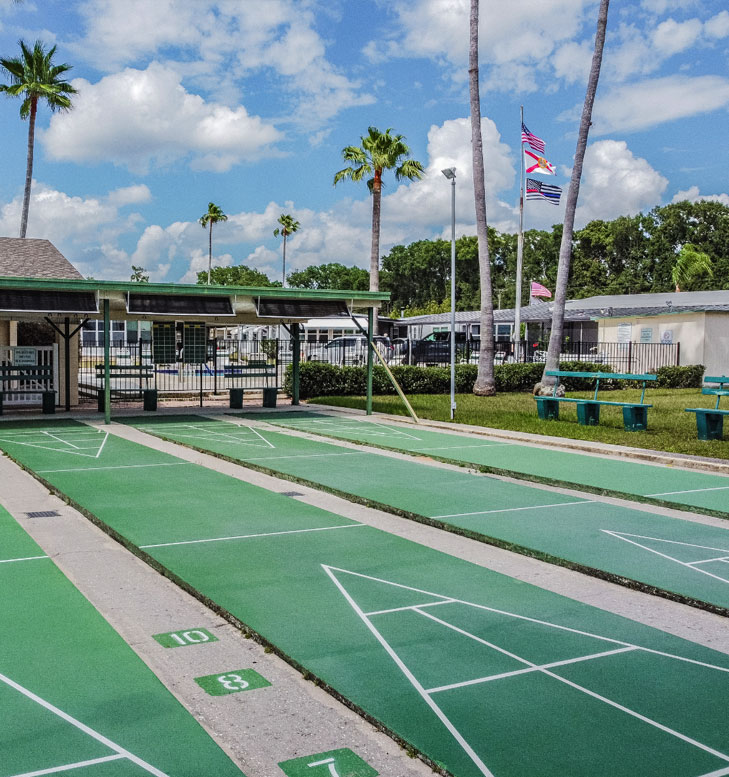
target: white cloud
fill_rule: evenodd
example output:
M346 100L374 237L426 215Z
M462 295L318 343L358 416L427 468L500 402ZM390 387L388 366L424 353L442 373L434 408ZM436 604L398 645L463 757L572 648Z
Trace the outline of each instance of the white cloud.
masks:
M535 78L534 67L541 67L559 44L573 40L581 30L584 20L584 10L593 4L588 0L556 0L546 3L541 0L511 0L511 3L481 3L479 25L479 54L481 62L499 69L486 80L489 88L503 90L520 89L533 90ZM397 19L395 34L381 41L370 42L365 49L373 62L396 56L425 57L447 62L460 73L468 58L469 0L396 0L390 5Z
M50 156L58 160L81 162L111 161L141 172L147 170L150 164L165 165L176 159L190 157L195 168L225 171L244 159L257 158L271 152L271 146L282 137L273 126L249 114L242 105L234 108L207 102L197 95L188 93L181 84L179 73L153 62L145 71L130 69L106 77L94 85L80 78L73 82L79 93L70 112L53 115L48 131L39 134Z
M652 43L657 50L668 56L685 50L694 44L702 33L702 23L696 18L681 22L677 22L671 18L660 23L654 30L652 36Z
M670 121L713 111L729 105L729 78L708 75L693 77L676 75L663 78L651 79L613 89L605 96L598 95L594 113L594 133L605 134L616 131L627 132L646 129ZM564 113L560 118L572 117L572 111Z
M80 7L86 22L86 36L75 46L77 56L90 60L100 69L112 72L125 65L145 63L151 60L161 61L180 74L184 81L188 79L227 102L245 89L246 79L255 78L254 89L260 88L261 73L271 73L277 79L272 94L284 100L280 112L308 128L319 127L343 108L374 102L372 96L362 92L360 83L350 79L327 60L325 43L315 29L316 21L311 0L267 0L260 2L232 0L156 0L88 0Z
M573 41L561 46L555 53L553 61L556 77L563 79L566 83L586 83L590 69L593 51L591 45L586 41L579 44Z
M575 221L582 225L593 219L610 220L622 215L632 215L658 203L669 182L644 159L634 156L625 141L603 140L589 146L586 153Z
M720 39L729 36L729 11L723 10L704 23L704 34L710 39Z
M674 203L687 200L691 202L706 201L711 201L718 202L729 207L729 194L725 193L710 195L701 195L699 187L695 185L686 190L676 192L671 201Z

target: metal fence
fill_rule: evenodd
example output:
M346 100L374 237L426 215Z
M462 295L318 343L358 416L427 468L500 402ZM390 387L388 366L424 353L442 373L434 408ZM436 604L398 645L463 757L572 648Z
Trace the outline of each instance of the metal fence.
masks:
M160 396L222 394L233 388L255 390L283 386L286 369L294 357L290 340L247 341L218 339L208 341L206 362L200 363L174 362L167 364L153 364L151 343L110 346L110 363L113 367L110 384L113 399L140 399L145 389L156 389ZM594 343L577 342L564 344L560 361L579 361L603 364L615 371L635 373L650 372L662 366L679 364L679 344L631 343ZM376 347L388 365L447 366L450 362L450 343L443 341L422 345L423 341L398 340L391 344L386 338L377 338ZM366 339L354 337L339 344L301 342L301 361L327 363L338 366L363 366L367 360ZM96 398L103 385L104 348L100 346L82 346L80 350L78 383L80 396ZM497 341L495 345L495 364L546 361L546 343ZM457 363L478 364L480 340L457 342Z
M153 363L151 343L110 346L110 364L112 368L110 386L113 399L140 399L144 389L156 389L159 395L199 395L224 393L233 388L256 390L271 387L280 387L283 383L285 364L291 359L280 359L279 355L290 353L288 348L282 348L279 340L245 341L217 339L208 341L206 359L204 363L187 363L182 352L181 360L166 364ZM80 395L96 398L103 385L104 348L99 346L82 346L80 350L78 383Z

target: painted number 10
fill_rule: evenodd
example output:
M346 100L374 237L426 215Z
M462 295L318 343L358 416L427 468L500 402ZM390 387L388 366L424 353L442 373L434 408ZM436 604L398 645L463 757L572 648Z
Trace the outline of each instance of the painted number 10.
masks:
M200 630L191 630L178 633L170 633L169 637L177 642L180 646L208 642L210 639L210 635Z

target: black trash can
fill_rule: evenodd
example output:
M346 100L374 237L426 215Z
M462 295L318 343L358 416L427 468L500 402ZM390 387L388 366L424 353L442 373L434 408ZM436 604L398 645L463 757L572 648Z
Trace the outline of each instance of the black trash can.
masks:
M231 409L242 409L243 405L244 389L242 388L230 388L230 398L229 405Z
M42 393L42 412L45 414L55 414L55 391L46 391Z
M263 389L263 407L272 408L276 408L277 398L277 387L268 387Z
M143 392L143 407L144 411L157 411L157 389L145 389Z
M101 389L97 391L97 402L98 412L104 413L105 409L105 391Z

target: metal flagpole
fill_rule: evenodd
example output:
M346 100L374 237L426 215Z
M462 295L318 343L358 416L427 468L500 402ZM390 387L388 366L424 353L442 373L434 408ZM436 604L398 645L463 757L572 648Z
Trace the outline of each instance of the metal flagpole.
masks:
M517 249L517 255L515 305L515 322L512 340L520 349L521 339L521 306L522 284L523 248L524 239L523 234L524 192L524 181L525 177L524 166L524 156L523 143L520 142L520 198L519 227ZM520 111L521 121L519 132L521 136L524 114L523 116L523 104ZM515 353L515 359L519 362L521 354Z

